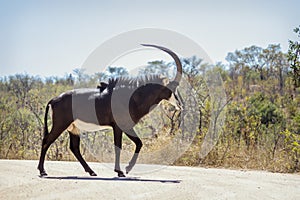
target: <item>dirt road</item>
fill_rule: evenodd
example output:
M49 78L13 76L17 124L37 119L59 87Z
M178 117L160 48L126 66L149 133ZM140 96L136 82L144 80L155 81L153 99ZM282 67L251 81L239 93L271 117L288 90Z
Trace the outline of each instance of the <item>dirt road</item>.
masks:
M135 174L134 169L129 178L116 178L112 169L107 165L99 163L90 163L90 165L98 175L98 177L89 177L83 170L78 162L54 162L46 161L45 166L49 176L46 178L40 178L36 169L38 161L0 160L0 199L74 199L169 199L173 200L178 199L239 199L284 199L293 200L300 199L300 175L282 174L254 171L242 171L219 169L212 169L181 167L161 167L157 170L153 172ZM148 167L140 165L139 167Z

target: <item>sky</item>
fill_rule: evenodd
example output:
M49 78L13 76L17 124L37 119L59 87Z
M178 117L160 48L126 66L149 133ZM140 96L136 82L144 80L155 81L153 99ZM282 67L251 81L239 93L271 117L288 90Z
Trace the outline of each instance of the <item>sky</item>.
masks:
M218 0L175 0L169 1L163 0L101 1L85 1L69 0L35 1L29 0L25 1L17 0L8 1L0 0L0 77L12 75L18 73L26 73L43 77L50 76L63 76L72 72L76 68L80 68L89 55L100 45L109 39L121 33L137 29L148 28L154 28L172 30L188 37L200 45L215 63L219 61L225 62L226 53L254 45L265 48L270 44L280 44L283 51L287 51L289 39L296 40L297 36L293 32L294 28L300 25L300 0L265 0L253 0L249 1L237 0L228 0L224 1Z

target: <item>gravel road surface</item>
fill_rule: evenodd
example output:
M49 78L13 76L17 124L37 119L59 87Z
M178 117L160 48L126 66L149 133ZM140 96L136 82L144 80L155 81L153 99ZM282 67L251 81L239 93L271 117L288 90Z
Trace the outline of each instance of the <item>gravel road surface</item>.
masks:
M173 200L194 199L200 200L205 199L213 200L232 199L275 199L300 200L300 174L282 174L258 171L245 171L221 169L213 169L170 166L166 167L162 166L156 166L154 171L148 171L136 173L134 168L129 177L123 178L117 178L112 169L110 164L94 163L89 163L91 167L98 175L97 177L91 177L86 173L78 162L45 161L45 167L48 173L48 177L40 178L37 168L38 161L18 160L0 160L0 199L6 200L11 199L101 199L169 199ZM137 168L152 168L146 165L137 165Z

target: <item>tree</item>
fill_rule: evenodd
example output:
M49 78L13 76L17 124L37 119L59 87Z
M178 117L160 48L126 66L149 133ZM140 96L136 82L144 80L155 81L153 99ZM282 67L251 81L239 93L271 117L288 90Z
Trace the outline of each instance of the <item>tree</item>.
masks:
M184 74L186 75L190 83L196 76L200 75L204 75L205 71L206 72L208 64L207 63L203 63L203 59L199 58L195 56L193 56L191 57L182 59L183 69Z
M232 79L235 79L240 75L244 77L247 77L247 75L250 69L251 69L256 72L258 72L260 76L260 80L264 80L265 78L263 68L265 64L262 54L264 50L260 47L254 46L247 47L242 50L237 50L233 53L231 52L226 56L226 60L229 62L230 66L230 71Z
M98 73L95 75L98 77L100 82L103 81L107 81L107 79L121 76L125 76L129 75L129 74L126 68L122 67L115 67L109 66L104 72Z
M300 87L300 43L299 41L295 41L289 40L288 59L289 63L290 61L290 66L292 70L292 75L294 83L294 90L296 90L296 88ZM296 28L295 27L294 31L297 35L298 33L298 37L300 40L300 26Z
M277 84L279 89L281 96L283 92L284 80L285 74L287 74L288 68L288 63L287 59L286 54L282 53L281 48L279 44L270 44L266 49L256 46L252 46L245 48L241 50L237 50L233 53L228 53L226 60L229 62L231 79L237 80L239 76L242 76L244 80L243 83L248 89L250 85L255 85L261 82L269 79L273 77L277 79L276 86Z
M144 67L139 70L139 76L150 75L155 75L159 74L163 76L171 78L170 77L173 75L175 75L175 73L170 74L170 72L175 72L171 70L170 71L170 66L171 67L173 63L167 63L161 60L158 60L154 61L148 62L148 65Z
M11 92L17 97L17 101L21 106L25 106L25 105L29 91L35 87L41 87L42 83L41 79L37 77L30 76L27 74L17 74L13 76L9 76L9 79L7 83L6 81L7 86L7 90Z
M88 81L90 77L85 73L85 69L83 68L77 68L73 70L73 74L74 73L77 85L81 86L85 86ZM66 80L65 78L64 80Z

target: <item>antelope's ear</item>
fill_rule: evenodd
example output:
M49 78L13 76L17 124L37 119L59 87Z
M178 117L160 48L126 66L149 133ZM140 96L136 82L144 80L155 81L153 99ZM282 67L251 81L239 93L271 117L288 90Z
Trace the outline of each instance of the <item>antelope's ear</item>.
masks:
M167 78L163 78L162 81L163 86L167 86L169 83L169 79Z
M100 82L100 86L103 87L107 87L108 84L104 82Z

